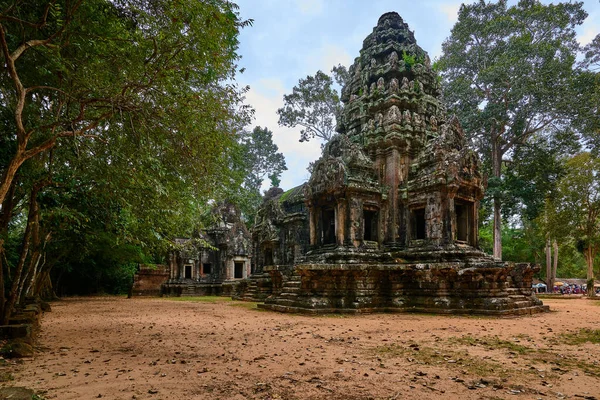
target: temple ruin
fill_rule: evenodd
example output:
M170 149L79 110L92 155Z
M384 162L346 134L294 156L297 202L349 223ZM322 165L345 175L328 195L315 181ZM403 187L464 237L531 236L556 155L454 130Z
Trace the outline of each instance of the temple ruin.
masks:
M197 232L192 238L175 238L175 248L170 252L168 265L169 277L161 286L161 294L166 295L184 296L205 295L226 295L231 293L233 287L238 281L248 277L251 273L251 236L241 218L239 209L230 203L225 202L215 206L212 211L213 223L201 232Z
M478 208L486 185L476 153L468 147L462 127L457 118L448 116L441 100L441 86L427 53L417 45L414 35L398 14L392 12L382 15L373 31L364 41L360 54L349 69L350 79L342 90L343 112L338 118L337 134L324 148L321 158L315 161L309 182L285 192L274 187L266 195L252 232L253 274L238 285L237 298L265 301L260 307L278 311L319 313L342 312L407 311L509 315L534 313L548 310L532 293L531 284L537 266L499 261L478 249Z

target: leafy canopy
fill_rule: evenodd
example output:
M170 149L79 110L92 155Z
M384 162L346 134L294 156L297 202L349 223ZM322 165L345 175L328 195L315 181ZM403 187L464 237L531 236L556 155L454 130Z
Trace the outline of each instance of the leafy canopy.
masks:
M338 91L334 85L343 86L349 77L345 67L338 65L332 69L333 77L330 76L319 70L315 75L300 79L298 84L293 88L292 93L284 96L284 107L278 109L279 125L293 128L297 126L301 126L300 137L300 143L316 138L326 142L334 135L337 117L341 111L342 105Z

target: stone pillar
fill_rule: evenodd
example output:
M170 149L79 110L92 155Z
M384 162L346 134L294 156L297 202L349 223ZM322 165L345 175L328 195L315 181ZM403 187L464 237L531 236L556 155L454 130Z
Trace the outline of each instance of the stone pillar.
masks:
M458 185L448 185L447 189L445 203L446 203L442 209L443 212L442 217L444 222L444 226L442 231L443 235L442 240L443 243L455 243L457 236L457 223L456 214L455 197L458 190Z
M398 212L399 214L398 205L399 205L398 192L400 177L398 165L400 164L400 154L397 148L393 147L386 151L384 169L384 184L389 186L388 201L389 207L386 233L385 240L387 242L396 242L398 238Z
M314 207L309 207L309 243L311 246L315 246L318 244L317 237L317 233L318 223L317 218L318 210Z
M339 199L336 205L335 216L335 227L336 239L337 245L344 245L345 240L347 236L346 231L346 215L347 203L346 199Z
M472 228L473 229L472 238L473 243L472 244L474 247L479 248L479 235L478 228L479 230L478 218L479 214L478 213L480 205L480 201L475 201L473 207L472 206L473 211Z
M361 222L363 217L362 214L362 203L357 199L353 198L349 203L348 210L350 224L349 227L349 239L352 243L354 247L359 247L361 243L362 238L360 234Z

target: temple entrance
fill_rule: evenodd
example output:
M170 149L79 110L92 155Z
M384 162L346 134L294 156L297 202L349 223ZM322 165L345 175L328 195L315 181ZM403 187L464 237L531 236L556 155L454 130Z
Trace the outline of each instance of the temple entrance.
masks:
M242 279L243 277L243 273L244 263L242 262L234 262L234 279Z
M184 275L185 279L192 279L192 266L190 265L185 265L184 268Z
M465 242L472 245L473 244L472 235L473 230L472 223L473 218L472 216L473 208L473 204L469 202L458 202L458 200L455 204L456 224L456 240L459 241Z
M336 244L335 231L335 212L333 208L326 208L322 210L322 244L326 245L327 244Z
M420 240L422 239L426 239L426 225L425 212L425 208L418 208L420 209L415 209L411 211L411 235L412 239Z
M377 211L373 210L369 210L365 209L363 212L364 228L364 234L363 239L366 241L377 241L378 239L377 230L378 232L378 215Z

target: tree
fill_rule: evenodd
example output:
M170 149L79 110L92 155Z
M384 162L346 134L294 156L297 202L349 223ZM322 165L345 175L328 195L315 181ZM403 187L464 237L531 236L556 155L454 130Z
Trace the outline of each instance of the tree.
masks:
M579 249L584 255L587 267L588 294L593 296L594 271L593 266L595 257L600 249L600 158L594 157L590 152L583 152L566 161L566 173L558 183L556 198L548 204L548 217L553 233L558 237L567 238L572 237L576 242Z
M186 149L191 152L203 147L219 152L218 138L231 136L227 122L235 123L234 107L241 99L242 92L234 85L225 82L234 78L238 30L252 21L240 21L234 4L219 0L208 2L195 1L173 5L166 0L151 3L141 0L119 1L94 0L60 3L53 1L15 2L0 13L0 42L2 61L2 106L12 114L12 123L3 134L5 141L13 142L11 158L1 167L0 204L4 202L14 176L25 161L56 146L58 141L76 137L104 141L123 130L123 125L146 126L145 134L157 130L152 139L172 132L171 140L177 145L191 146L181 133L181 124L186 123L186 134L201 139L197 147Z
M302 127L300 134L300 142L304 142L314 138L318 138L325 142L329 141L335 132L336 119L342 108L342 104L338 92L334 86L334 79L338 86L343 86L349 77L345 67L338 65L332 69L333 78L319 70L314 76L309 76L300 80L289 95L284 95L284 107L278 109L279 125L293 128L297 126Z
M577 90L573 100L573 107L576 117L574 121L574 125L581 133L588 147L597 155L600 151L600 34L595 37L593 41L583 48L585 56L579 67L578 74L574 84Z
M49 273L49 268L79 251L83 255L92 254L104 245L121 250L117 264L140 259L136 254L156 255L164 250L171 236L192 231L200 206L223 186L239 186L242 177L228 167L229 153L239 147L237 132L247 122L250 109L239 106L244 90L234 85L239 29L252 22L239 20L236 5L224 0L172 3L167 0L148 2L144 0L91 0L71 2L17 1L0 12L0 117L3 127L0 131L0 264L0 288L6 287L7 299L0 299L0 312L6 322L14 305ZM77 236L89 239L77 248L67 244ZM5 283L4 269L10 272Z
M258 126L242 140L243 153L246 166L248 172L245 181L248 188L259 190L265 177L270 177L272 184L278 180L282 172L287 170L284 155L278 151L278 146L272 142L272 131Z
M520 0L516 6L507 7L507 0L490 3L481 0L473 5L461 5L458 21L452 30L451 36L443 43L443 54L437 64L444 80L445 98L451 110L457 113L464 127L484 155L491 172L490 187L502 185L503 163L517 146L526 142L537 132L568 125L572 89L571 82L578 44L575 38L575 27L581 24L587 15L580 2L543 5L537 0ZM501 227L501 190L493 192L494 234L494 257L502 258Z
M242 167L244 170L244 191L234 197L241 197L237 201L248 222L253 223L254 217L262 198L260 190L265 178L269 178L272 186L278 186L281 175L283 171L287 170L284 155L278 151L278 146L272 141L272 132L268 128L264 128L257 126L250 132L245 134L241 143Z

